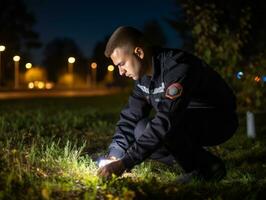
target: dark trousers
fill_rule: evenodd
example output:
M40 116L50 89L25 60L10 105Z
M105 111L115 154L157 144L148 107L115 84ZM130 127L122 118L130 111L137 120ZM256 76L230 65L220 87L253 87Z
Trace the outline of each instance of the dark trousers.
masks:
M220 159L213 155L204 148L206 146L214 146L225 142L234 134L238 126L238 119L235 112L227 112L223 110L209 109L200 109L187 109L181 121L173 126L170 132L166 134L166 135L161 147L152 154L150 158L163 162L167 164L173 164L176 160L186 173L200 168L202 170L207 169L210 164ZM143 118L137 125L134 132L136 140L140 137L149 122L149 118Z

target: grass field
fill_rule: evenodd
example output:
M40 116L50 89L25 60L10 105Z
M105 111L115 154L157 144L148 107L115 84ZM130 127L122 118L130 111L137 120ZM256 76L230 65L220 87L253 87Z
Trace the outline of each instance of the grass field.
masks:
M240 115L241 125L236 135L228 142L211 150L225 160L228 171L227 177L219 183L204 183L195 181L187 185L178 185L174 182L180 173L178 166L169 167L154 161L147 161L136 167L130 172L119 178L115 177L108 181L97 178L97 167L94 161L97 157L106 153L106 149L111 140L119 112L127 100L127 94L109 96L81 98L58 98L0 101L0 199L107 199L111 200L118 199L215 199L264 199L266 192L266 130L263 125L265 117L260 116L258 120L260 124L258 129L258 136L255 140L247 138L245 134L244 117Z

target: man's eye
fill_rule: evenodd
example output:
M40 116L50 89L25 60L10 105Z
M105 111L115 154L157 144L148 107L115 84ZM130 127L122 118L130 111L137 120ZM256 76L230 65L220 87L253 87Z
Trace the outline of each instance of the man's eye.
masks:
M124 65L124 63L120 63L118 66L120 67Z

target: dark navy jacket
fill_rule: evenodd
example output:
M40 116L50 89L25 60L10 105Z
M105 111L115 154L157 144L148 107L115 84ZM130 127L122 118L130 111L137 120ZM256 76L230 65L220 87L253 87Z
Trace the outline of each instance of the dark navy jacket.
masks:
M148 157L159 147L165 136L172 128L174 123L177 128L185 109L209 108L213 108L230 111L236 110L236 102L234 93L221 77L201 60L193 55L178 49L155 49L152 60L153 68L153 77L145 76L135 82L134 90L129 98L127 106L121 111L120 118L117 124L116 132L109 147L109 156L114 156L121 159L128 170ZM148 116L152 108L157 112L139 139L135 141L134 130L138 121ZM182 94L174 99L166 98L166 89L174 83L176 83L182 86Z

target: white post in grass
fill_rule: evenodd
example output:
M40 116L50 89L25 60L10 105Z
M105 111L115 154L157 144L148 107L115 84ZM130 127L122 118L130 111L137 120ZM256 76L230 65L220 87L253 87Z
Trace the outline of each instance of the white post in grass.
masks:
M255 117L253 112L247 111L246 115L247 123L247 136L250 138L255 138L256 136L255 120Z

